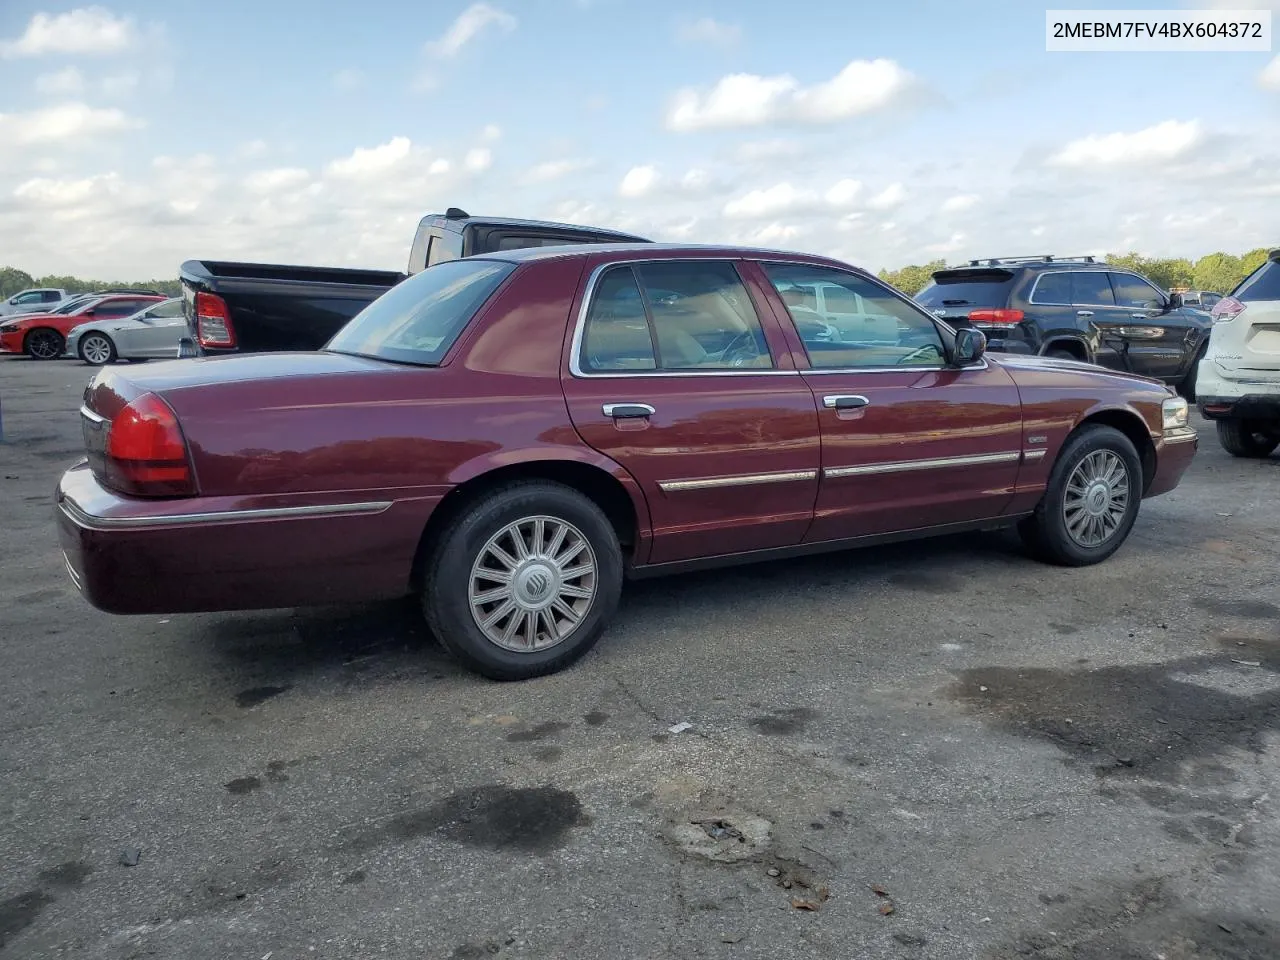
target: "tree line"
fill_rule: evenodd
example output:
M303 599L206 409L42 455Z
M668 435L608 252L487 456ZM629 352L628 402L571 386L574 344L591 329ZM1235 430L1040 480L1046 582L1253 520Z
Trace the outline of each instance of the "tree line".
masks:
M34 287L66 289L69 293L87 293L108 288L136 288L153 289L168 296L179 296L181 292L180 282L176 279L166 280L150 280L143 282L96 281L67 276L50 275L34 277L25 271L11 267L0 267L0 299L5 299L22 290Z
M1148 258L1136 252L1124 254L1108 254L1103 258L1107 264L1132 270L1146 277L1165 290L1184 288L1226 294L1267 259L1268 248L1257 248L1239 256L1221 252L1208 254L1194 261L1184 258ZM897 270L881 270L878 276L913 297L928 283L933 273L948 267L944 260L938 259L922 265L910 265Z

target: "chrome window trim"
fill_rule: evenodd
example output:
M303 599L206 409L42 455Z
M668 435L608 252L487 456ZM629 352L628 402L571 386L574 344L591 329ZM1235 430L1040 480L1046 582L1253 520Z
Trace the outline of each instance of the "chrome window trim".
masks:
M754 474L712 478L661 481L657 484L663 492L675 492L760 484L817 480L818 470L809 470Z
M1062 303L1040 302L1035 300L1035 292L1041 279L1045 276L1063 274L1067 275L1089 273L1115 274L1132 277L1145 284L1161 296L1167 298L1167 294L1162 291L1146 278L1132 271L1127 270L1101 267L1076 270L1046 270L1039 273L1027 297L1029 304L1035 306L1068 307L1078 306L1129 309L1133 307L1125 307L1117 302L1109 303Z
M737 265L743 262L770 263L817 267L837 271L843 268L828 264L816 264L781 256L743 256L733 258L674 256L613 260L598 265L589 276L577 314L570 343L568 368L571 376L577 379L670 378L768 376L799 376L809 374L871 373L892 372L938 372L946 370L988 370L987 361L965 367L931 366L927 367L903 366L852 368L811 368L806 369L684 370L585 371L581 366L580 359L587 317L600 276L609 268L626 265L701 260ZM875 277L858 273L855 268L846 265L845 270L882 288L890 295L900 300L936 326L942 326L954 335L955 329L941 319L934 316ZM763 319L756 315L763 327Z
M585 332L585 326L599 280L604 272L611 268L651 263L686 262L694 261L729 264L738 275L738 264L744 261L744 257L706 257L668 256L637 259L612 260L597 266L589 276L578 312L570 345L569 370L572 377L584 379L598 378L738 376L797 375L800 371L779 369L775 366L765 369L658 370L613 371L588 371L583 369L580 360ZM767 337L764 320L759 314L746 283L739 273L739 278L763 336ZM771 365L778 361L770 354Z
M79 526L102 530L137 529L165 526L184 526L233 522L357 515L381 513L393 506L391 501L379 501L287 507L262 508L198 513L180 513L139 517L108 517L90 513L67 498L58 503L63 512Z
M833 479L856 476L874 475L946 468L950 467L969 466L1016 462L1024 456L1021 450L995 453L902 461L894 461L823 469L824 478Z

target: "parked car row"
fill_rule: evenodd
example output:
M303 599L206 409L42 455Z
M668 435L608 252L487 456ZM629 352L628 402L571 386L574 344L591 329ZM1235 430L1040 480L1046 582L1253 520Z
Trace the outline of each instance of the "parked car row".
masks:
M138 360L178 357L178 344L186 330L181 298L166 298L159 294L136 295L87 295L68 300L52 312L22 315L0 320L0 353L24 353L36 360L51 360L66 356L77 357L87 363L98 365L121 359Z

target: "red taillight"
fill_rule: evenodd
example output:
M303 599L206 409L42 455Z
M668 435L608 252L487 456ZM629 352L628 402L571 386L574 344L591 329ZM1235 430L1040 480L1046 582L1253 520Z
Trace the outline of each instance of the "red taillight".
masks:
M186 444L176 416L169 406L156 394L144 394L122 408L109 425L105 447L103 483L123 493L141 496L178 496L195 494L195 487Z
M1228 322L1234 319L1246 309L1246 305L1233 297L1226 296L1217 303L1211 310L1211 316L1215 322Z
M970 311L968 318L972 322L988 323L1006 325L1013 325L1021 322L1024 317L1023 311L1015 309L978 309Z
M236 346L236 337L228 306L222 298L214 294L203 292L197 292L195 300L196 326L197 339L202 347L229 348Z

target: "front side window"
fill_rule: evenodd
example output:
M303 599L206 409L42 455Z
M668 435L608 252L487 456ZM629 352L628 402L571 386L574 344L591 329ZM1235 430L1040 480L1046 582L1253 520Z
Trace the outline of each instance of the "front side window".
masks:
M430 366L438 364L472 318L516 267L511 263L487 260L465 259L436 265L402 281L364 308L336 333L324 349L331 352L365 356L401 363Z
M786 305L814 369L846 369L890 367L939 366L945 362L945 351L941 336L932 319L883 288L862 277L828 268L798 264L762 263L763 268ZM824 284L826 313L804 306L795 291ZM845 293L832 297L831 287L838 287ZM858 308L853 312L843 311L848 305ZM833 302L842 309L832 311Z
M155 307L148 311L148 315L155 318L164 319L178 318L183 316L183 306L181 300L173 300L160 303Z
M579 364L587 372L615 372L634 370L706 371L772 368L773 363L758 316L732 262L689 260L617 266L604 272L597 283L585 325Z
M22 294L14 298L11 302L15 304L27 304L41 302L41 292L30 292Z
M1121 273L1111 273L1110 278L1117 305L1125 307L1146 307L1159 306L1164 299L1162 294L1152 285L1136 275Z

